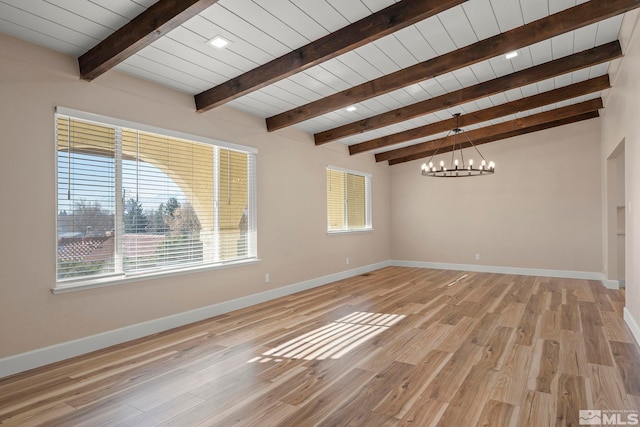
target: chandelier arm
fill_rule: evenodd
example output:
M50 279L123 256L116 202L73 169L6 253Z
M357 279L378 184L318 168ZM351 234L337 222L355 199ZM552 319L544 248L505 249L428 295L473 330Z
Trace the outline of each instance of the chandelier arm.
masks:
M434 153L429 159L427 162L427 164L431 163L434 157L439 153L440 147L438 147ZM452 130L449 130L445 137L446 139L451 134Z
M454 161L455 149L457 141L457 138L454 142L452 153L451 163L450 164L450 168L453 169L454 167ZM454 138L456 138L455 136ZM457 137L457 134L456 135Z
M483 160L487 161L486 160L479 150L469 137L467 135L465 131L462 131L465 137L471 145Z

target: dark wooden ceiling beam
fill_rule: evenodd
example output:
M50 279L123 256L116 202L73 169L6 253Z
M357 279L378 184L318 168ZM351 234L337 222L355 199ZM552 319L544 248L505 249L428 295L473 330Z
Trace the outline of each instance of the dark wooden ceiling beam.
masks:
M474 142L481 139L527 127L534 126L553 121L594 111L603 108L602 99L597 97L596 99L591 100L521 118L494 125L484 127L466 132L466 136ZM377 162L394 159L445 148L450 147L467 139L459 135L453 135L405 147L376 154L375 158Z
M217 2L219 0L160 0L84 54L78 58L81 79L90 81L117 65L186 21Z
M398 123L441 110L472 101L508 90L534 83L605 62L621 57L622 53L618 40L610 43L564 57L485 82L413 104L409 105L358 121L315 134L316 144L331 141Z
M295 74L371 42L465 2L466 0L403 0L323 37L217 86L195 95L196 109L200 112L206 111Z
M640 7L640 0L609 0L605 1L590 1L478 42L446 54L398 71L271 117L266 119L268 131L272 131L283 128L398 89L495 57L579 28L628 11Z
M598 77L545 92L485 109L461 115L458 123L461 128L467 126L525 111L606 89L610 87L609 75ZM349 146L349 150L351 155L421 138L451 130L456 126L456 118L449 119L385 136Z
M474 145L480 145L525 134L531 133L564 125L574 123L599 117L599 113L598 110L570 117L516 130L500 134L474 141ZM426 152L400 158L389 160L389 165L394 165L420 159L434 155L436 150ZM454 147L449 147L439 151L439 154L443 154L452 151Z

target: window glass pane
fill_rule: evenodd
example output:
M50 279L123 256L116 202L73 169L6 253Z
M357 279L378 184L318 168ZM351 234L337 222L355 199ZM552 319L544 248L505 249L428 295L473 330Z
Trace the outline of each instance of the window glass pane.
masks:
M369 175L348 172L329 167L326 171L328 231L345 231L371 228L370 219L370 179Z
M114 157L115 131L110 127L86 123L66 118L57 118L57 172L58 176L57 213L57 278L62 279L83 276L93 276L111 273L115 270L114 259L115 255L114 228L115 205L114 201L115 183L114 173L115 161Z
M149 133L123 129L122 138L122 173L124 209L123 214L124 235L123 241L124 272L133 272L151 268L164 269L180 265L199 264L205 260L205 245L212 260L213 192L213 147ZM209 238L208 242L203 241L203 237ZM203 223L206 228L203 234Z
M328 168L326 172L327 178L327 205L328 231L342 230L346 228L345 217L345 172L335 170Z
M365 177L348 173L346 174L347 180L347 194L348 216L348 223L350 228L364 228L366 224Z
M248 249L248 230L249 226L248 209L248 154L226 149L219 149L219 202L220 256L222 260L246 257Z
M127 128L100 124L57 115L58 267L58 280L90 278L108 274L115 278L157 270L173 270L192 266L214 264L230 260L256 258L255 197L255 153Z

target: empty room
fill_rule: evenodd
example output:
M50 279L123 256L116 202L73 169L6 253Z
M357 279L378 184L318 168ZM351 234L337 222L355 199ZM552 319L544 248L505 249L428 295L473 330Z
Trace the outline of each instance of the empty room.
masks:
M0 394L0 426L309 426L526 427L640 424L640 0L0 0Z

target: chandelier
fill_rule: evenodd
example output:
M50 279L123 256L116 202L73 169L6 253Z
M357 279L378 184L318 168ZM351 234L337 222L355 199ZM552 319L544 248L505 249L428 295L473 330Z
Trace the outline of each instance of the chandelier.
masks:
M447 167L444 160L440 161L439 167L434 166L432 159L438 154L439 149L432 155L428 162L422 164L422 175L434 177L458 177L479 176L493 174L495 171L495 163L492 161L488 162L464 131L459 126L459 121L460 113L453 114L456 120L456 127L447 134L447 138L453 131L453 139L451 161ZM462 145L467 142L470 144L480 157L481 161L479 166L474 166L474 161L470 158L466 163L464 157ZM464 137L464 139L460 137L461 133Z

